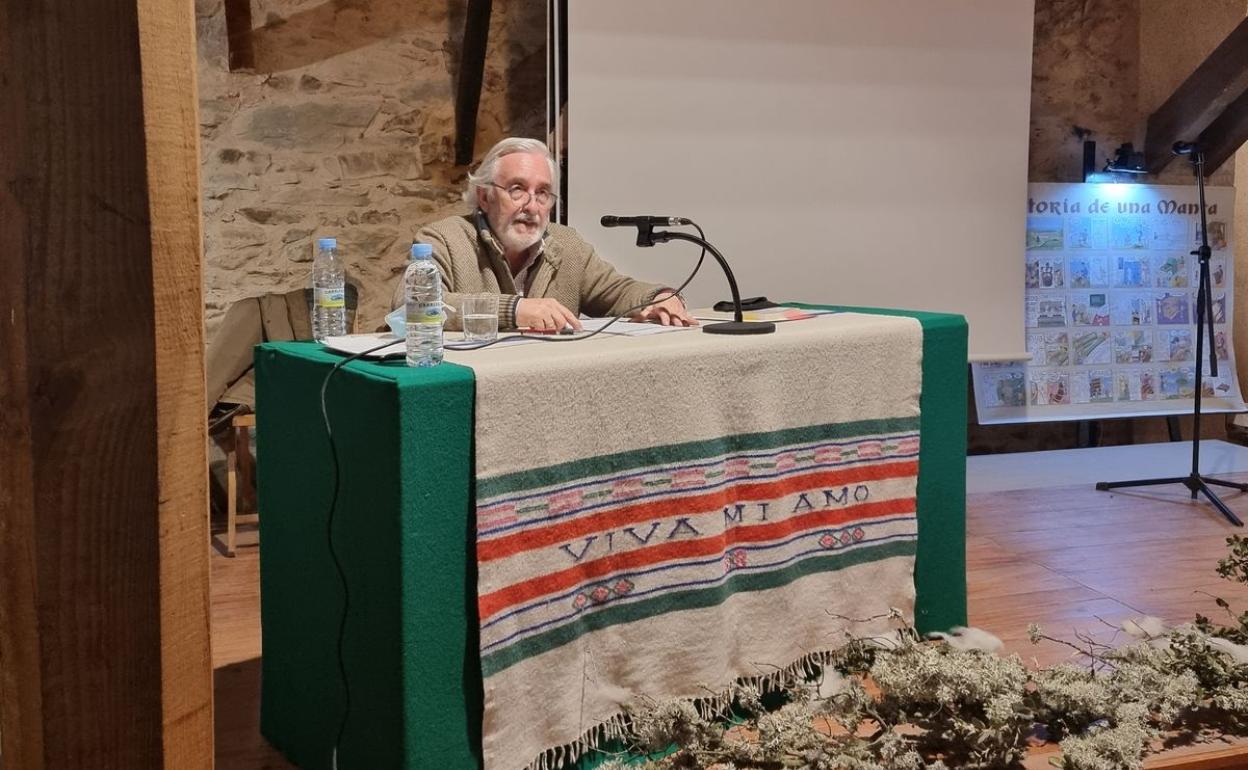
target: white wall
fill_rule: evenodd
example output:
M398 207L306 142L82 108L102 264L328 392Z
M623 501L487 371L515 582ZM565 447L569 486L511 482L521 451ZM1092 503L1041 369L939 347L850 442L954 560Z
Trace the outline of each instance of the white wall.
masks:
M569 220L624 272L672 285L693 266L697 248L676 242L638 250L631 231L600 228L601 214L662 214L695 218L733 265L744 296L958 312L970 319L972 358L1015 356L1025 351L1022 310L1033 0L680 0L576 0L569 4ZM729 296L722 274L710 259L688 294L694 305Z

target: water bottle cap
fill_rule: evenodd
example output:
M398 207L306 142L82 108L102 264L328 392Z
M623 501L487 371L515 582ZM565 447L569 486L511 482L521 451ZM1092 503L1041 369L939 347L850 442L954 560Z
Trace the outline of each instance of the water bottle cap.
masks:
M432 257L433 252L432 245L425 243L413 243L411 249L411 259L427 259Z
M336 249L336 238L320 238L317 242L318 249Z

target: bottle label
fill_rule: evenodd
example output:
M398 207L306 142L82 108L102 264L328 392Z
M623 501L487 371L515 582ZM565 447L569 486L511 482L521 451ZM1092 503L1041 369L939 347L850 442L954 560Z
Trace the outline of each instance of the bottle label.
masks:
M315 304L318 308L328 309L345 308L345 288L330 289L322 288L316 288L314 292Z
M407 306L407 323L435 323L440 324L444 322L441 302L409 302Z

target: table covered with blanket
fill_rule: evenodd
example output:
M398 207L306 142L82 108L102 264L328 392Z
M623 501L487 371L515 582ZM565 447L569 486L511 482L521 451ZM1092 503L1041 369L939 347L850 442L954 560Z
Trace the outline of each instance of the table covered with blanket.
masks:
M685 330L652 336L517 346L448 355L453 364L425 371L378 363L351 362L331 380L325 396L339 462L339 488L331 526L332 461L319 410L320 385L337 357L314 344L280 343L257 351L263 638L262 732L302 768L328 768L340 717L348 714L338 754L338 768L476 767L497 770L593 765L593 747L616 734L623 707L636 698L688 698L713 709L736 681L810 666L845 639L882 631L889 608L898 608L924 630L965 622L964 498L966 326L960 317L917 313L845 313L779 325L775 335L732 338ZM345 603L342 661L348 687L342 685L336 644ZM328 537L329 529L348 587L340 586Z

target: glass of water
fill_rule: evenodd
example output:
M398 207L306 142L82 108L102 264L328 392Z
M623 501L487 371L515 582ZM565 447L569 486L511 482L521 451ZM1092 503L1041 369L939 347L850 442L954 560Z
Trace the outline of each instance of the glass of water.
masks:
M497 338L498 330L498 295L486 293L460 295L460 310L465 342L489 342Z

